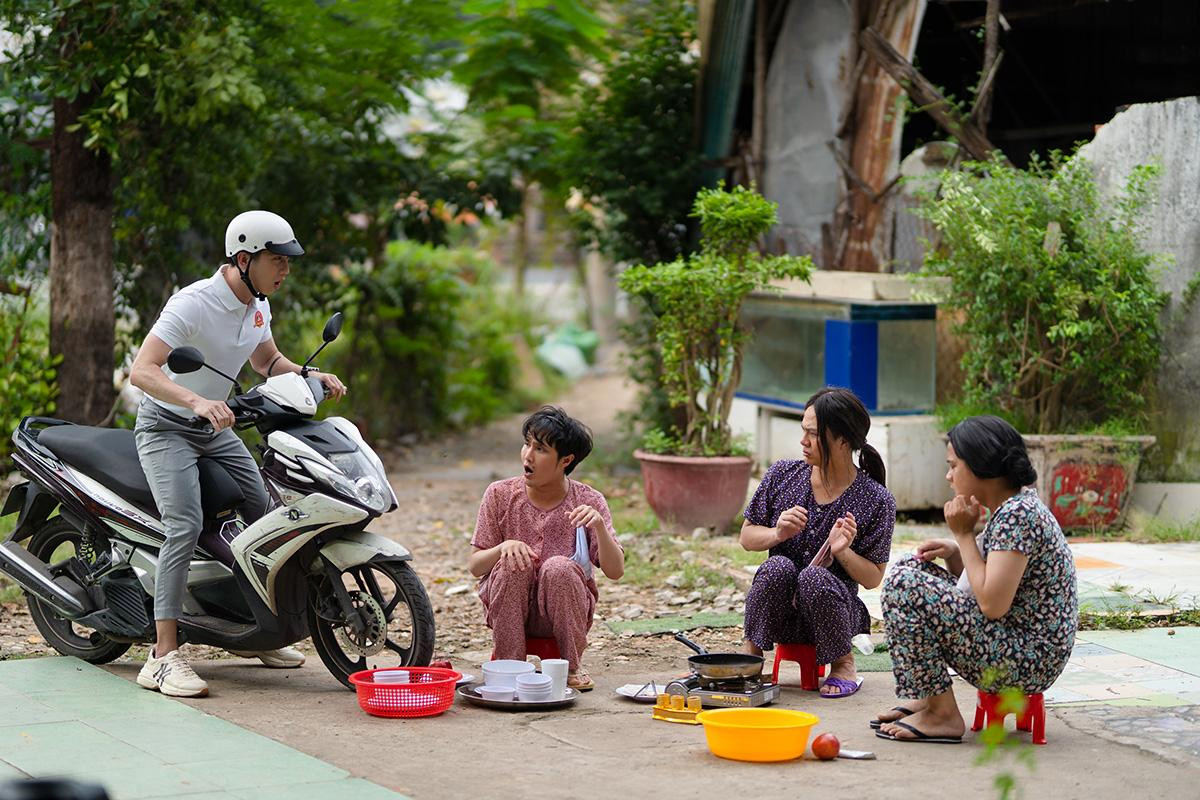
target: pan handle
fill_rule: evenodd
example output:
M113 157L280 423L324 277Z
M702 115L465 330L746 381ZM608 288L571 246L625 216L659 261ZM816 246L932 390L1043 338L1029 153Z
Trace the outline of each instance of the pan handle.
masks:
M700 645L690 640L681 632L675 634L674 638L700 655L704 655L708 654L708 651Z

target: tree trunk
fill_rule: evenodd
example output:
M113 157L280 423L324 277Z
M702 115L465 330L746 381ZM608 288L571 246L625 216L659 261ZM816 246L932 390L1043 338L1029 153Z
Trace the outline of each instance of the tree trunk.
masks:
M58 368L58 416L77 423L96 424L107 418L114 403L114 352L113 199L110 156L85 148L83 131L68 131L91 98L79 96L73 103L61 98L54 100L54 128L51 153L52 187L52 215L50 269L50 352L64 357Z
M514 292L517 297L523 297L525 289L525 280L529 259L529 219L532 206L530 194L530 186L522 181L520 186L521 198L521 210L519 215L514 221L515 227L515 242L513 258L514 282Z
M982 67L980 74L980 84L976 102L975 120L981 130L986 134L991 115L993 82L988 80L998 57L999 34L1000 0L987 0L985 19L985 46Z

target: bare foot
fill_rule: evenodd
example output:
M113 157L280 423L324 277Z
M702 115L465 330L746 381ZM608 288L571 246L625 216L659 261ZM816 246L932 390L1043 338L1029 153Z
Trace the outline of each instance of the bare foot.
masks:
M898 711L894 708L882 712L876 716L882 722L893 722L911 715L923 710L927 704L927 699L919 699L915 700L899 700L896 707L906 709L907 711Z
M927 707L922 710L904 718L902 722L928 736L939 737L961 737L965 732L965 722L955 705L948 711ZM892 722L886 722L881 725L879 730L898 739L915 739L920 738L911 731Z
M753 655L762 656L763 652L764 651L751 641L747 639L744 643L743 651L748 654Z
M857 678L853 653L852 651L844 656L835 660L831 665L830 672L826 679L839 678L854 683ZM834 695L846 693L827 683L820 688L820 693L824 695Z

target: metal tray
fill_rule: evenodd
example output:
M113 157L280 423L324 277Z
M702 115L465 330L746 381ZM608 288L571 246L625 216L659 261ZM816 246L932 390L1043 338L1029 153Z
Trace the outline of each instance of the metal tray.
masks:
M457 694L470 703L482 707L512 711L538 711L564 708L574 704L581 694L578 690L568 687L564 699L547 701L535 701L531 702L516 700L507 701L486 699L479 695L474 685L458 687Z

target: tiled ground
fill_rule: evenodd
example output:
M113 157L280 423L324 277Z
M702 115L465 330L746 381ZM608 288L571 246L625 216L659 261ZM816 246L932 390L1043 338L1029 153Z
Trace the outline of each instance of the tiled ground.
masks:
M286 746L149 691L74 658L43 658L0 662L0 781L33 777L68 777L103 784L113 800L146 800L181 797L198 800L338 800L398 800L401 796Z

